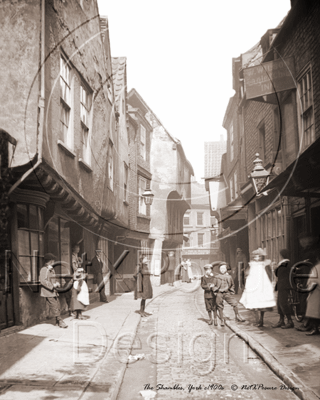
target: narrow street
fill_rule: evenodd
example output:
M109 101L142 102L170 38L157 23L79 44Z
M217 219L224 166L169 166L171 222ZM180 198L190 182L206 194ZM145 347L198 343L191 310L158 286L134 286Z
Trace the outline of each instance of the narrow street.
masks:
M141 399L140 391L146 389L157 391L156 399L212 398L223 399L227 398L238 399L296 399L296 395L289 390L280 388L285 386L282 381L275 376L258 356L249 349L242 340L237 337L232 338L228 353L228 341L234 333L227 327L216 327L207 325L206 320L207 316L204 305L203 292L201 288L191 292L191 287L195 287L196 283L188 284L184 283L180 288L162 295L154 299L147 308L147 312L154 313L148 318L142 320L139 326L131 355L144 354L146 358L128 364L120 391L117 400L136 399ZM213 349L210 349L210 341Z

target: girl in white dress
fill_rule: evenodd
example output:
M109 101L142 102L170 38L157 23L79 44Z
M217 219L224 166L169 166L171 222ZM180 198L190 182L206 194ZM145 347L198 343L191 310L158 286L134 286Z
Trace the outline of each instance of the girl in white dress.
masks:
M272 284L272 271L270 266L271 260L265 260L266 252L260 248L252 252L253 260L249 264L250 267L248 273L245 286L245 289L239 302L247 309L260 312L260 316L257 327L263 327L263 320L265 311L271 311L276 304Z

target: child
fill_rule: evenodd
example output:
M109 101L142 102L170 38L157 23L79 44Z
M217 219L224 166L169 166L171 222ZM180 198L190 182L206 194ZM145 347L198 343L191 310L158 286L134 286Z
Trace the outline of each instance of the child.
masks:
M235 293L234 283L232 278L227 272L227 265L223 263L220 267L220 273L214 277L214 284L212 290L216 295L216 303L220 318L221 322L221 326L224 326L223 303L224 300L230 305L232 306L235 314L235 320L239 322L244 322L245 320L239 315L238 308L238 302L233 296Z
M72 309L75 313L75 319L79 319L81 320L85 318L82 315L82 311L85 310L87 305L89 305L89 292L88 287L85 281L86 274L82 268L78 268L74 274L74 282L72 290L72 297L71 301Z
M214 315L214 325L216 326L218 325L217 320L217 312L216 299L214 294L211 289L214 285L214 275L212 272L212 266L211 264L207 264L204 266L205 272L204 276L201 279L201 286L204 291L205 306L209 316L209 320L207 324L212 325L213 322L212 317L212 311Z

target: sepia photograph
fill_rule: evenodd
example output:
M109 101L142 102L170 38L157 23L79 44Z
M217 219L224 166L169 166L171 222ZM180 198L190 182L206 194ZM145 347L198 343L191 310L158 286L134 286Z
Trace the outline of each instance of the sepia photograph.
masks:
M47 400L64 399L87 400L250 400L320 400L320 0L160 0L0 0L0 400Z

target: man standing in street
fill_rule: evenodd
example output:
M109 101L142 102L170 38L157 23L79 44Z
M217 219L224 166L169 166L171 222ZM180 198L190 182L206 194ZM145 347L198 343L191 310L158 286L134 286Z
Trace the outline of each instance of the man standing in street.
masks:
M41 291L40 294L41 297L45 297L51 311L56 319L56 326L59 326L61 328L67 328L67 326L61 317L60 310L60 303L58 297L59 296L56 288L60 286L59 282L56 281L56 277L53 268L54 262L56 261L56 257L53 254L49 253L44 256L45 266L41 269L40 274Z
M108 303L108 301L105 292L105 285L103 275L103 262L101 258L101 252L103 252L99 249L97 249L95 253L96 253L95 257L92 260L92 264L91 269L94 276L94 278L93 283L97 284L99 289L100 295L100 302L103 302Z

